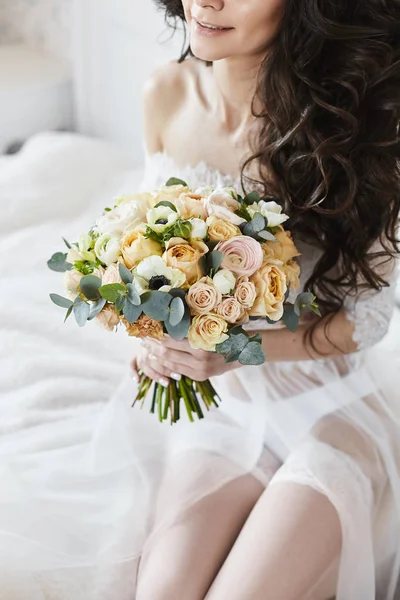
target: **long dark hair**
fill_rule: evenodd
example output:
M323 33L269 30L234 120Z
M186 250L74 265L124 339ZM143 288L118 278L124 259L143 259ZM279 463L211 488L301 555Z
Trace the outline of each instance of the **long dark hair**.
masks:
M255 159L259 165L266 196L276 196L291 217L286 226L318 246L323 251L306 286L315 293L326 317L325 326L342 307L345 294L365 288L379 290L389 284L376 264L392 260L399 252L397 230L400 207L400 1L386 0L286 0L286 8L279 32L259 71L256 94L262 101L263 110L253 115L262 119L256 152L242 164L242 186L246 187L244 169ZM155 0L157 5L165 10L166 22L174 27L181 21L185 27L185 17L181 0ZM193 55L187 41L185 28L185 40L179 62ZM381 244L377 252L372 244L378 240ZM308 333L313 344L313 327Z

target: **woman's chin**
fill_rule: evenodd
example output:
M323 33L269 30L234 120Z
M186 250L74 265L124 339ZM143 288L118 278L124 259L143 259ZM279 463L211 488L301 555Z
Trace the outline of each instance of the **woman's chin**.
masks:
M226 58L227 58L226 54L221 52L216 52L215 49L207 48L205 43L195 43L191 42L191 50L194 56L200 60L212 62Z

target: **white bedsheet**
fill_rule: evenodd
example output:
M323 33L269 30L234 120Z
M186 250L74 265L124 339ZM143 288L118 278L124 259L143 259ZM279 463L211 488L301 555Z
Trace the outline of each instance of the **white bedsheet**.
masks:
M126 372L136 341L121 332L110 334L93 322L80 329L72 316L64 325L64 310L55 306L49 298L50 291L64 295L62 275L49 270L46 263L54 252L67 250L61 236L73 241L93 224L93 220L118 192L133 193L142 179L142 169L134 166L132 159L107 143L73 134L61 133L44 133L31 138L18 155L3 158L0 163L0 418L1 452L7 452L8 442L15 442L16 436L21 438L21 452L69 442L53 439L47 426L43 436L37 435L40 424L97 412Z

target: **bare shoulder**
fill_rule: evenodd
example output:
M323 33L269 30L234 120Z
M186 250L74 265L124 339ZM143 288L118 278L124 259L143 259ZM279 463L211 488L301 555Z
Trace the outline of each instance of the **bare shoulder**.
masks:
M142 93L142 108L145 140L147 148L150 153L154 153L163 150L163 132L168 121L174 117L176 113L185 102L187 98L188 85L191 77L193 77L195 68L194 60L187 60L179 63L175 60L173 60L154 70L145 82Z

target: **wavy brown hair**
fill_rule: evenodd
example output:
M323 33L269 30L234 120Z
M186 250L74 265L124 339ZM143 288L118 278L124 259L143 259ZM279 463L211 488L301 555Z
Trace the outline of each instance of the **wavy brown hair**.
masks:
M318 246L323 252L306 286L314 292L325 315L326 326L343 305L345 294L365 288L379 290L389 284L376 264L391 261L399 252L397 230L400 207L400 2L392 0L286 0L286 8L279 32L259 70L256 95L261 99L262 111L252 115L262 119L255 152L241 165L242 185L246 189L244 171L250 162L257 160L265 195L277 198L291 218L286 225L299 236ZM154 0L165 11L166 22L176 28L179 22L184 24L185 40L178 63L193 55L187 41L184 12L181 0ZM313 328L307 332L312 343ZM379 248L371 247L378 240Z

